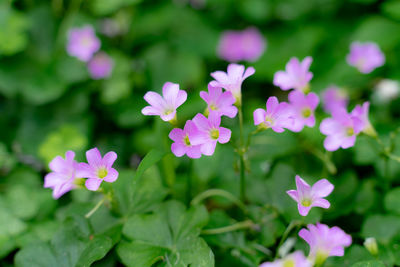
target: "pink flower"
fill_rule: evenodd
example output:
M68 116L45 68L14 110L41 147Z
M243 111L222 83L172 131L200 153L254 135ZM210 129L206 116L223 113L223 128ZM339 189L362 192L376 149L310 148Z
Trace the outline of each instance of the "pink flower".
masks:
M221 58L230 62L246 61L253 62L259 59L259 58L264 52L266 45L265 39L256 27L250 27L242 31L225 31L222 35L218 47L218 56Z
M309 70L310 66L312 62L312 57L306 57L301 63L297 58L293 57L286 65L286 71L279 71L275 73L273 83L274 85L279 87L283 90L295 89L296 90L302 91L306 93L309 91L309 81L312 79L313 75Z
M231 118L235 117L238 111L238 110L234 105L235 99L230 91L222 92L222 88L211 81L208 85L208 93L202 90L200 93L201 98L208 104L207 109L208 113L214 111L220 116L227 116Z
M68 31L68 36L67 51L69 55L76 57L80 60L85 62L89 61L92 57L94 53L96 53L99 49L101 44L99 39L96 37L95 32L92 26L87 25L81 28L73 28Z
M322 99L324 110L329 113L330 113L334 110L339 108L343 108L346 109L348 104L349 98L347 94L346 93L335 86L332 86L328 88L322 93Z
M311 267L313 266L311 262L305 257L302 251L296 251L293 253L288 255L283 259L276 260L273 262L267 262L263 263L258 267L289 267L287 266L294 267Z
M97 54L89 61L88 65L88 69L91 77L96 80L104 78L109 77L113 68L113 60L106 53L102 52L101 52Z
M112 166L117 158L117 154L111 151L105 154L103 158L97 148L93 148L86 152L86 157L89 164L85 163L79 163L77 170L77 176L79 177L88 178L85 183L85 185L89 190L94 191L98 190L99 187L103 180L110 183L116 181L118 177L118 173Z
M350 52L347 56L347 60L348 64L355 67L362 73L367 74L371 72L376 68L384 65L385 61L385 57L377 44L372 42L361 43L359 42L353 42L350 48Z
M332 117L323 120L320 125L320 129L321 133L327 135L324 142L324 146L326 150L330 151L334 151L340 148L340 147L344 149L354 146L357 135L363 130L364 124L359 118L347 113L345 109L339 108L332 112Z
M299 176L297 174L295 178L297 190L291 190L287 191L287 194L298 203L298 209L301 216L307 216L307 215L312 207L320 207L326 209L330 207L330 203L323 198L326 197L333 191L334 187L328 180L322 179L318 181L311 187Z
M309 257L315 260L315 265L319 266L330 256L344 256L344 247L350 246L352 242L352 239L350 235L346 234L343 230L338 227L334 227L330 228L326 225L318 223L316 225L308 224L308 230L304 228L300 230L299 235L302 238L309 244L310 248L310 252Z
M189 158L201 158L201 145L192 145L190 141L192 135L198 131L192 120L187 120L183 130L178 128L174 128L169 134L169 138L175 142L171 146L171 150L175 156L180 157L186 154Z
M229 64L226 73L222 71L217 71L210 74L215 80L215 86L219 86L232 93L232 94L240 104L241 96L241 86L243 81L248 77L254 74L256 70L252 67L248 67L246 70L243 65L233 64Z
M49 167L52 171L44 177L44 187L54 189L52 194L54 199L57 199L67 192L75 188L76 188L75 180L77 175L75 175L77 166L78 163L74 160L75 154L73 151L66 151L64 160L61 156L57 156L50 162Z
M163 86L162 90L164 95L162 96L155 92L150 91L145 94L144 98L150 105L142 109L142 113L145 115L156 115L160 116L162 120L166 121L170 121L176 118L176 109L180 106L186 101L187 97L187 93L183 90L179 90L179 84L172 83L167 81Z
M360 105L356 105L356 106L351 113L351 115L357 118L361 121L363 126L361 131L369 135L376 136L376 132L372 125L371 124L368 117L369 113L369 109L370 103L368 102L364 102L362 106Z
M293 119L292 117L293 113L292 109L289 104L285 102L279 103L277 97L269 97L266 103L266 110L260 108L255 110L253 114L254 120L254 125L259 125L265 129L270 128L274 131L280 133L284 131L284 127L285 128L291 127L289 126L293 124Z
M295 132L299 132L303 129L305 125L309 127L314 127L315 123L315 119L314 112L319 103L319 97L314 93L310 93L306 95L300 91L292 91L288 96L291 107L293 111L293 123L288 129Z
M201 145L200 150L202 154L209 156L214 153L217 142L223 144L229 142L231 136L231 132L228 128L220 127L221 117L217 113L211 112L208 117L208 118L201 114L200 113L195 116L192 121L193 121L198 131L193 131L192 135L189 135L189 140L192 145Z

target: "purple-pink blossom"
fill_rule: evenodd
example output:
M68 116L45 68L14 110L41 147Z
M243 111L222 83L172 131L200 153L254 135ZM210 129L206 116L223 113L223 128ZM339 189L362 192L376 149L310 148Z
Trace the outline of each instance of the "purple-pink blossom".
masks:
M112 71L114 62L113 62L112 58L105 53L101 52L92 57L92 58L88 63L88 69L91 77L96 80L104 78L109 77Z
M200 93L201 98L207 103L207 112L216 112L220 116L227 116L231 118L235 117L238 111L237 107L233 106L236 100L230 91L222 92L222 88L211 81L208 85L208 93L202 90Z
M342 90L335 86L330 86L322 93L322 97L323 107L326 112L330 113L334 110L339 108L343 108L346 109L349 101L349 98L347 94Z
M266 47L266 43L265 39L257 28L253 27L249 27L242 31L232 31L232 30L223 32L220 39L217 51L219 57L227 61L231 62L246 61L253 62L259 59L264 52Z
M284 102L279 103L278 99L275 97L269 97L266 103L266 110L259 108L254 111L253 116L254 120L254 124L266 129L270 128L274 131L280 133L284 131L284 128L290 127L293 123L293 116L292 118L293 113L292 109L288 103Z
M350 147L354 146L356 140L356 136L364 129L364 124L361 119L348 113L344 108L338 108L332 112L332 117L323 120L320 125L320 130L322 134L327 135L324 141L324 146L326 150L330 151L334 151L340 148L346 149Z
M254 74L256 70L252 67L248 67L246 70L243 65L233 64L229 64L227 68L227 72L226 73L222 71L217 71L210 74L215 80L215 86L219 86L232 93L236 100L240 105L241 97L241 90L242 82L248 77Z
M288 98L293 112L292 116L293 120L293 124L288 127L288 129L295 132L299 132L303 129L305 125L309 127L314 127L315 123L315 119L314 112L317 107L319 103L319 97L314 93L310 93L306 95L302 92L296 90L289 93Z
M334 187L328 180L322 179L316 182L312 187L307 183L297 174L295 178L297 190L291 190L287 191L287 194L298 203L298 209L301 216L307 216L309 212L312 207L320 207L326 209L330 207L330 202L323 198L326 197L333 191Z
M228 128L220 127L221 118L218 114L214 112L210 112L208 118L201 114L200 113L195 116L192 121L193 121L195 125L197 130L193 131L192 135L189 135L189 140L192 145L201 145L200 150L202 154L209 156L214 153L217 142L223 144L229 142L231 136L231 132Z
M293 89L301 91L307 93L309 90L309 83L313 76L313 75L309 70L310 66L312 62L312 57L307 56L301 63L298 58L292 57L286 65L285 71L279 71L275 73L273 83L274 85L279 87L283 90L288 90Z
M300 230L299 235L302 238L309 244L310 250L309 257L315 260L315 266L319 266L330 256L344 256L344 248L350 246L352 242L352 239L350 235L346 234L343 230L336 226L330 228L326 225L318 223L315 225L309 224L307 229L304 228Z
M360 43L362 42L353 42L350 47L350 52L347 56L347 60L348 64L355 67L362 73L367 74L371 72L375 69L384 65L385 61L385 56L376 43L370 42Z
M52 172L47 174L44 179L44 187L54 189L52 194L54 199L58 199L64 194L73 189L76 188L75 180L77 176L76 177L77 162L74 160L75 154L73 151L67 151L65 154L65 159L60 156L57 156L49 163L49 167Z
M162 90L163 96L155 92L150 91L145 94L144 98L150 105L142 109L142 113L145 115L155 115L160 116L162 120L166 121L170 121L176 119L176 109L184 103L187 99L187 95L186 91L179 89L179 84L172 83L167 81L163 86Z
M89 190L94 191L98 190L103 180L111 183L117 180L118 176L118 173L112 166L117 158L117 154L113 151L106 153L103 158L97 148L93 148L86 152L86 156L88 163L79 163L77 170L77 176L80 177L87 178L85 185Z
M179 128L174 128L169 134L169 138L175 142L171 146L171 150L175 156L180 157L186 154L189 158L201 158L201 145L192 145L190 141L192 135L195 134L198 130L195 125L191 120L187 120L183 130Z
M87 25L80 28L73 28L68 31L68 36L67 51L69 55L76 57L80 60L86 62L90 60L94 54L99 50L101 45L100 41L96 36L95 32L92 26Z
M364 102L363 105L356 105L356 107L352 110L351 115L357 118L361 121L363 126L361 131L367 134L372 136L376 136L376 132L369 120L369 109L370 103L368 102Z
M258 267L309 267L313 267L312 262L309 261L304 255L302 251L296 251L288 255L282 259L275 260L274 262L267 262L263 263Z

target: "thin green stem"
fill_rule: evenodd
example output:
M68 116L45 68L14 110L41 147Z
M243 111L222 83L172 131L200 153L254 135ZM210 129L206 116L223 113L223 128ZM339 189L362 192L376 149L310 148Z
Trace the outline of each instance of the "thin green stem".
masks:
M225 233L235 231L242 229L245 229L254 227L255 224L250 220L246 220L246 221L235 223L235 224L219 228L210 229L206 229L201 232L204 235L213 235Z
M284 242L287 238L292 230L297 226L298 226L302 224L298 221L292 221L288 226L285 231L278 245L276 250L275 259L278 258L279 254L280 247L282 246Z
M103 197L96 205L96 206L85 215L85 219L86 217L87 219L91 217L101 206L104 202L105 201L105 197Z
M217 196L223 197L229 200L235 204L245 213L247 213L247 210L245 205L237 198L229 192L221 189L210 189L203 192L198 195L191 201L191 205L196 205L200 203L204 200L210 197Z
M240 135L240 147L238 152L240 157L240 198L242 202L246 202L246 194L245 173L245 156L246 150L244 142L243 118L243 116L242 107L241 102L238 108L239 125Z
M187 181L186 187L187 185L186 191L186 195L187 205L189 206L191 202L192 196L192 164L192 160L190 160L189 162L188 175L186 183Z

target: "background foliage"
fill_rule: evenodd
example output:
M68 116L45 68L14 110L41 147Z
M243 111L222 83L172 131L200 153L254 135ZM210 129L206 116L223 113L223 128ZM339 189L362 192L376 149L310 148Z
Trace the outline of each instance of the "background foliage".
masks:
M314 74L312 90L318 93L333 83L344 87L350 95L351 107L371 98L375 84L382 78L400 79L400 3L395 0L264 0L213 0L203 1L79 0L17 0L0 2L0 128L0 252L1 266L90 266L113 266L120 263L130 266L212 266L215 258L216 266L255 266L275 253L280 237L290 221L300 220L296 206L284 191L294 188L294 175L298 174L310 182L327 177L336 187L329 199L333 206L327 211L314 208L305 222L319 222L339 226L353 236L353 244L342 258L330 258L325 266L367 266L356 262L375 260L362 245L364 238L374 236L380 245L380 258L387 266L400 265L400 164L380 157L380 147L366 137L359 137L354 148L339 151L321 158L323 136L316 127L297 134L286 132L280 135L270 132L257 135L252 141L247 182L248 205L243 210L223 198L215 197L187 208L186 180L192 176L192 197L210 188L224 189L238 196L238 159L233 150L238 131L236 120L223 121L234 133L231 145L218 146L214 156L193 160L176 158L170 153L169 126L159 120L143 116L140 111L145 105L143 96L147 90L160 91L165 80L175 82L188 92L188 100L179 110L179 117L183 120L206 108L198 94L211 79L209 73L216 70L225 70L227 63L216 58L216 49L220 33L227 29L242 29L251 25L258 27L268 41L267 50L259 60L253 63L257 73L246 81L243 88L245 128L248 133L252 130L252 110L265 104L268 95L277 95L283 100L287 95L272 85L273 74L284 67L290 57L314 56L311 70ZM99 199L99 194L77 189L57 201L52 199L50 190L43 188L43 178L50 160L69 149L76 151L79 160L84 160L84 151L96 145L103 152L111 150L118 152L117 168L121 177L108 189L114 191L116 203L111 210L104 206L87 221L83 216ZM67 29L86 24L94 25L102 42L102 48L116 61L112 76L106 80L94 81L90 79L85 64L67 55L65 50ZM353 40L377 42L387 57L386 65L368 75L362 75L344 61ZM397 128L400 113L398 99L386 105L380 105L372 100L371 120L384 141L392 145L394 154L400 155L400 136L389 133ZM251 220L252 226L245 229L217 235L207 234L207 230L229 225L242 220ZM299 239L294 247L306 250L306 245ZM144 162L137 168L141 159L152 150Z

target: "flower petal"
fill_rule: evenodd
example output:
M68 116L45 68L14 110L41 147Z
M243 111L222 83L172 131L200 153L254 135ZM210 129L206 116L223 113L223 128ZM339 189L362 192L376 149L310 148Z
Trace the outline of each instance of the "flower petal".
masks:
M107 182L111 182L109 183L116 181L118 177L119 173L113 168L109 168L108 171L107 176L103 179Z
M100 153L98 149L96 148L95 148L88 150L86 153L86 157L89 164L90 165L93 167L98 167L100 166L102 162L102 158Z
M312 186L312 193L314 196L321 197L325 197L327 196L333 191L334 187L327 179L322 179L318 181Z
M102 184L102 179L94 178L89 178L91 179L87 179L85 183L86 188L91 191L97 191L100 186L101 182Z
M115 152L111 151L107 153L106 153L103 158L102 160L102 164L103 164L107 167L111 167L114 163L117 158L117 154Z

